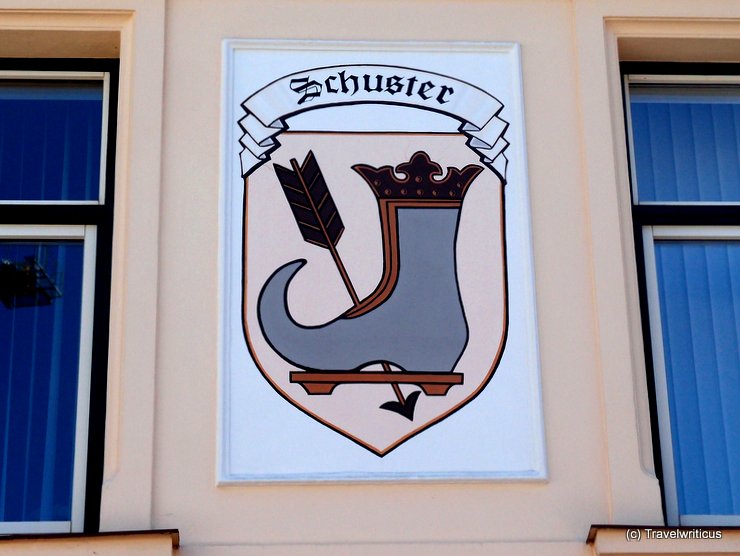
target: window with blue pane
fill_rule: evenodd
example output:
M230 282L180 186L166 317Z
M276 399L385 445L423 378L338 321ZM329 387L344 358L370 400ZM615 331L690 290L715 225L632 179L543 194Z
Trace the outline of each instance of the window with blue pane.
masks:
M667 384L674 466L676 475L678 511L682 515L727 515L740 514L740 329L740 241L656 240L654 244Z
M732 85L682 86L677 84L647 85L633 84L630 88L630 104L634 161L639 202L740 202L740 89Z
M83 244L79 242L40 243L36 242L19 243L0 241L0 389L0 428L3 440L0 450L0 521L70 521L71 514L81 322L83 262Z
M113 161L116 117L118 61L112 60L0 60L0 533L96 531L98 527L102 476L105 407L113 206Z
M4 200L82 201L98 199L100 193L102 129L103 123L103 81L66 81L13 80L0 80L0 191Z
M740 278L740 70L737 66L625 64L625 90L632 176L633 218L640 271L648 365L653 375L658 454L665 501L666 520L669 525L740 525Z

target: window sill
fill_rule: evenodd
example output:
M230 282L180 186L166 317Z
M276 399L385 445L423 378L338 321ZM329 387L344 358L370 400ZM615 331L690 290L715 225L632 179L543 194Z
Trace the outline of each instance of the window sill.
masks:
M179 546L179 530L175 529L157 530L87 533L20 534L0 536L0 556L33 554L39 556L49 555L60 556L78 556L93 554L100 556L118 556L124 554L137 554L145 556L171 556Z
M740 556L740 527L676 527L633 525L592 525L589 531L587 543L592 546L594 556L612 556L629 554L652 555L694 555L698 556L717 553Z

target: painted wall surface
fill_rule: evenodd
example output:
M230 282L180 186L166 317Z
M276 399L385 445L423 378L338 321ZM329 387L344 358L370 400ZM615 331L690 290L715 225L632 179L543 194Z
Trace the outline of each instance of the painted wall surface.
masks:
M591 520L608 520L602 445L597 374L591 312L585 225L577 150L561 147L578 143L577 107L572 52L572 12L568 2L502 3L401 3L372 1L347 3L289 2L223 4L217 12L200 3L178 2L168 5L165 77L162 243L175 249L161 263L158 396L157 411L164 434L156 440L154 516L164 524L177 522L203 553L216 553L222 544L239 554L239 545L265 546L276 552L311 552L311 544L341 553L354 549L371 553L403 548L409 553L428 551L443 553L471 550L470 542L484 543L483 553L500 541L502 551L522 550L543 553L538 541L560 541L552 547L563 553L584 553L583 537ZM484 482L480 483L266 486L214 488L215 419L217 346L214 339L217 310L218 227L219 141L221 43L224 38L263 38L503 41L521 43L526 128L534 233L554 239L562 252L555 265L541 270L537 260L552 248L534 245L540 330L553 329L541 346L545 428L569 432L547 448L550 481L538 484ZM184 454L196 454L186 467L182 465ZM421 9L428 24L417 25ZM195 503L197 511L179 511ZM541 271L549 279L540 284ZM185 119L190 132L181 129ZM196 324L192 315L203 315Z
M218 0L96 0L0 0L0 29L52 28L113 30L121 36L122 83L117 161L117 203L105 477L101 523L103 530L180 528L183 554L590 554L585 538L591 523L662 524L660 489L654 475L632 237L618 69L620 38L632 58L649 58L678 42L688 46L679 57L712 60L714 39L721 39L717 55L740 61L740 4L723 0L407 0ZM222 48L225 39L264 39L511 42L520 44L548 480L540 482L465 482L217 486L220 170L222 142Z

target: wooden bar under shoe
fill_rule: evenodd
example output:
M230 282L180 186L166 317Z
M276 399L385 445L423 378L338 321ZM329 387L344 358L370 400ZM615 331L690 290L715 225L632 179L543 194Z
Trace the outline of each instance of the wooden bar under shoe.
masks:
M436 373L405 371L390 373L379 371L299 371L290 373L290 382L299 384L311 395L326 395L331 394L335 387L341 384L411 384L418 385L427 396L444 396L452 386L463 384L464 373Z

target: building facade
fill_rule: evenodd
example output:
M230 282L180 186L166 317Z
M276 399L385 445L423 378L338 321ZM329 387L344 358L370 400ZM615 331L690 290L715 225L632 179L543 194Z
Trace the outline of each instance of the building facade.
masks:
M61 511L51 500L60 487L48 454L65 451L50 445L50 425L26 424L21 441L11 435L11 418L34 392L17 374L37 367L8 358L0 400L5 439L0 554L485 554L539 555L740 553L740 211L740 3L729 0L405 0L214 1L180 0L0 0L0 98L77 103L95 98L88 125L102 141L77 146L68 136L81 137L69 116L55 142L86 152L86 192L71 193L72 171L64 166L58 192L18 192L1 173L0 245L79 245L79 271L65 266L66 285L79 273L80 290L74 337L57 342L81 346L74 365L78 387L72 414L74 433ZM279 56L234 69L234 52L371 52L368 63L402 67L403 56L430 62L451 53L460 53L460 67L489 63L477 54L501 47L517 54L510 71L520 80L510 87L519 111L501 113L509 126L509 183L523 187L523 244L507 243L530 268L533 373L530 378L531 430L490 449L534 449L532 474L489 474L444 473L444 459L432 476L413 476L420 460L384 473L344 474L315 438L291 455L289 426L280 447L224 430L225 416L244 415L247 431L258 414L225 411L231 370L225 364L224 310L237 302L224 289L229 245L227 185L240 160L233 113L249 95L251 80L265 86ZM225 448L238 444L265 461L271 479L224 473ZM8 265L3 292L7 323L26 310L9 272L21 273L26 255L0 251ZM8 122L22 110L15 105L3 113L0 159L7 168L27 155L6 146L21 133ZM514 427L505 414L462 433L466 438ZM299 476L307 459L318 459L341 477ZM49 447L34 459L11 455L12 442ZM13 497L13 465L20 465L27 489ZM29 159L23 177L51 159ZM30 462L41 459L40 479L29 478ZM499 372L485 389L494 391L506 375ZM44 290L52 307L60 305L51 286ZM30 305L41 304L38 277ZM497 405L518 416L522 405ZM32 496L42 499L40 513L33 513Z

